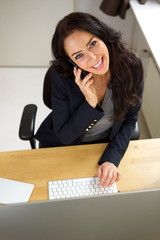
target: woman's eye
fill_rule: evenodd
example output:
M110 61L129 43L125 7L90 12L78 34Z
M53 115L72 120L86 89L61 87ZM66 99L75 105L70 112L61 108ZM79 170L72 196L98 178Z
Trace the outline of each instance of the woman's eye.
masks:
M77 54L79 55L76 55L75 59L77 60L78 59L83 55L81 54Z
M91 49L96 43L96 41L93 41L90 45Z

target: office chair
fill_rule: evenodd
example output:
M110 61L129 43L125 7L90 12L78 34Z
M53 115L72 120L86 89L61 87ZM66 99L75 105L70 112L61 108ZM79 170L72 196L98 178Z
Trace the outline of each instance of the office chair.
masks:
M32 150L36 148L36 141L34 135L35 123L37 110L37 106L34 104L29 104L25 106L23 111L19 129L19 136L21 140L29 140ZM43 89L43 101L46 106L50 109L52 109L51 95L52 83L52 67L50 67L47 71L44 78Z
M34 133L36 116L37 110L37 106L34 104L29 104L25 106L23 111L20 123L19 132L19 136L21 140L28 140L30 143L32 149L35 149L36 147L36 142ZM52 67L50 67L47 71L44 79L43 90L43 100L45 105L50 109L52 109L51 96L51 92L52 86L51 88L52 82ZM137 120L135 127L135 128L132 134L131 140L138 140L140 135L139 130L138 122Z

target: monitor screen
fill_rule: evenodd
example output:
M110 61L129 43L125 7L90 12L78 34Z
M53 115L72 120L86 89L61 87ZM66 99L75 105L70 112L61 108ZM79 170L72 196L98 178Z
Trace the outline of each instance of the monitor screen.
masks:
M54 240L59 240L63 239L72 240L97 240L101 239L118 240L160 240L160 189L114 194L106 196L86 197L77 199L61 200L52 200L11 205L4 205L0 206L0 239L7 240Z

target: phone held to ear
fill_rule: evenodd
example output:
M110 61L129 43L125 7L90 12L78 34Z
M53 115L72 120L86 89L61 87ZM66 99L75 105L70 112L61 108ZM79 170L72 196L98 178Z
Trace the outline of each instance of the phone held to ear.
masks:
M81 70L81 79L83 80L86 75L90 73L82 69L74 62L69 58L68 57L68 61L74 66L78 69L79 67Z

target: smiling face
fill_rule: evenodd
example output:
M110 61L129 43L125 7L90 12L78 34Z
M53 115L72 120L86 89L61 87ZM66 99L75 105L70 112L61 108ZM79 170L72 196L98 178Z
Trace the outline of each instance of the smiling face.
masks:
M67 37L64 42L64 47L65 51L69 57L70 58L81 68L88 72L90 72L96 75L103 75L108 72L109 68L109 55L108 50L104 42L95 35L91 33L84 31L75 30L72 34Z

